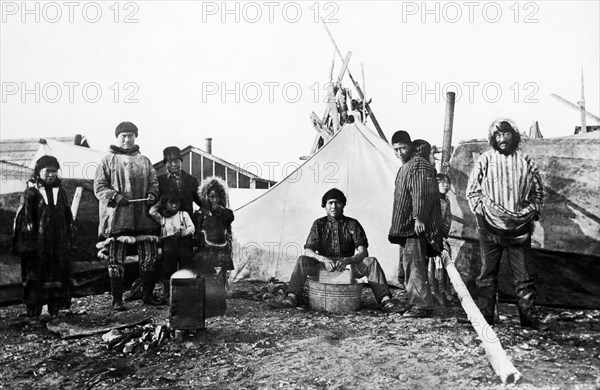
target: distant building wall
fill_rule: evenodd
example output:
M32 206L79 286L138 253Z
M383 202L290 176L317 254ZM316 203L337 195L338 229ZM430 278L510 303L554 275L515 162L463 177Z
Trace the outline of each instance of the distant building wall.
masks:
M221 178L226 181L229 188L250 189L254 188L259 189L268 189L277 182L256 177L226 162L222 163L218 158L212 159L210 155L206 156L196 152L190 148L187 148L182 151L182 169L188 173L194 176L201 181L206 178L213 175ZM166 169L162 161L155 164L154 165L158 175L165 173Z

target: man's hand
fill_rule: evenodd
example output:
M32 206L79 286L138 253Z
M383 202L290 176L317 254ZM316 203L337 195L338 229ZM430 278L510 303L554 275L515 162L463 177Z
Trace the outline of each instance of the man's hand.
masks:
M154 206L152 205L156 204L156 197L152 194L151 193L147 195L147 200L146 202L149 207Z
M335 270L338 271L343 271L345 270L347 265L348 265L348 262L346 258L340 258L336 263L337 265Z
M125 206L129 204L129 200L125 197L122 195L118 193L116 193L114 197L110 199L107 205L109 207Z
M325 257L323 262L327 270L327 271L331 272L335 270L336 268L337 263L331 259Z
M415 223L414 230L417 235L419 235L425 232L425 224L422 222L418 220L415 220Z

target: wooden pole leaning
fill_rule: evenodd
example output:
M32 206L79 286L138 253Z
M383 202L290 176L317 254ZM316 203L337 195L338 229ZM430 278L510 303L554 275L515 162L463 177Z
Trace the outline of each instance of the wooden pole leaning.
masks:
M521 377L520 372L515 368L501 344L495 332L490 325L486 321L470 295L453 261L445 259L444 264L451 282L459 297L461 304L478 336L482 342L486 355L494 371L500 378L503 384L510 383L516 383Z
M373 113L369 105L367 103L367 111L379 135L385 142L389 143L385 135ZM344 58L334 39L323 18L320 18L323 24L337 53L340 58L344 59ZM362 90L359 85L354 79L349 69L348 70L348 75L360 97L364 102L365 96Z

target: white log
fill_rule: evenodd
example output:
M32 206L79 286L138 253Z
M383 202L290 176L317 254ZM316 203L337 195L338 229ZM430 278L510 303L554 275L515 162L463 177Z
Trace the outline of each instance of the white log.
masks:
M521 374L514 366L508 357L492 327L486 321L470 295L460 275L453 262L446 259L444 263L448 274L453 286L459 297L461 304L483 345L487 357L494 371L500 378L503 384L510 383L515 383L521 378Z

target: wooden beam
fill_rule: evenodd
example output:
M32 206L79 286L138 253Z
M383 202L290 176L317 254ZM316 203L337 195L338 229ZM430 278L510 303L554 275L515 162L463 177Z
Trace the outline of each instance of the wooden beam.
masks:
M451 282L458 295L462 306L483 345L487 357L494 371L500 378L503 384L510 383L515 383L521 378L521 374L514 366L503 349L495 332L484 318L469 293L453 261L445 259L444 264Z
M348 66L352 53L353 52L348 52L342 64L340 71L336 80L336 84L334 85L338 85L340 84L342 79L348 68ZM322 123L326 123L328 117L331 111L331 105L327 104L325 111L323 116ZM327 100L328 104L331 100L335 101L335 96L330 95L328 91Z

